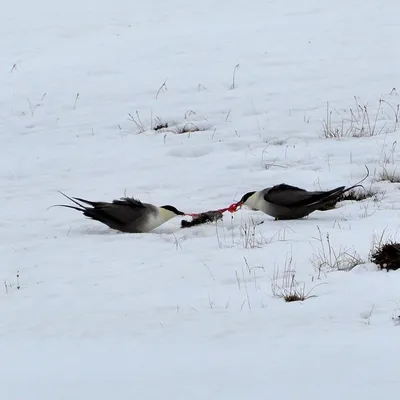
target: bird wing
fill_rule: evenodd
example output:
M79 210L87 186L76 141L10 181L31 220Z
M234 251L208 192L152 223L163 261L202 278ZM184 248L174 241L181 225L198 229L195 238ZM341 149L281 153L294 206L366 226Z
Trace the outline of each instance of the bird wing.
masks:
M133 198L122 198L119 200L113 200L113 202L101 202L91 201L76 197L70 197L60 191L60 193L76 205L54 205L74 209L81 212L86 216L105 224L111 228L124 232L130 232L132 233L141 232L150 214L157 214L157 209L154 205L145 203Z
M324 191L310 192L304 189L286 184L280 184L266 190L264 196L264 200L270 203L287 207L296 207L307 206L325 201L337 195L340 195L345 187L339 187L329 191Z
M131 223L142 217L144 212L146 208L145 204L138 200L133 198L123 198L118 200L113 200L112 203L100 202L85 202L93 206L93 211L105 214L110 218L123 224Z
M148 205L143 203L139 200L132 198L122 198L118 200L114 200L111 202L101 202L91 201L76 197L70 197L62 193L66 197L81 207L80 211L83 211L85 216L100 220L105 223L109 222L110 223L125 224L133 222L143 216L143 212ZM84 206L78 203L79 202L84 203L91 206L91 207Z

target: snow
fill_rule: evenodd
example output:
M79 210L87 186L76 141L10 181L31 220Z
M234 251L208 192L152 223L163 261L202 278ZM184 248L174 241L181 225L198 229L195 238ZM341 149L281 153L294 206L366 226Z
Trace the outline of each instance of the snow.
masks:
M382 171L396 172L399 155L396 107L400 102L398 38L400 34L398 1L292 1L208 1L190 3L179 0L143 2L90 0L65 2L15 0L4 7L0 27L0 105L1 259L0 278L4 283L0 303L0 378L2 399L97 399L256 399L275 398L318 399L394 397L397 392L398 326L392 322L400 308L399 272L382 272L367 260L373 242L397 238L400 203L400 184L375 180ZM377 192L376 199L341 202L335 210L314 213L304 220L276 221L256 211L243 210L217 223L181 230L179 217L146 234L120 234L69 209L48 207L65 202L58 189L72 196L108 201L127 195L158 205L170 204L191 213L226 207L247 192L283 182L314 190L354 184L366 175L365 164L371 172L364 186ZM288 303L272 294L282 283L284 268L295 268L295 280L314 296L302 302ZM328 242L345 268L346 254L358 255L362 263L350 271L316 267ZM324 138L324 126L354 134L365 116L363 137ZM154 132L157 118L169 127ZM190 133L179 133L182 127L201 129Z

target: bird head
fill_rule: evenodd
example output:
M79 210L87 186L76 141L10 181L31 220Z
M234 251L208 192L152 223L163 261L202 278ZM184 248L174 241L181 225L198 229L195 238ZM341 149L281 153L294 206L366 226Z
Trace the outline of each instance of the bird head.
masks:
M178 215L186 215L185 213L180 211L176 208L173 206L169 205L165 205L160 207L161 212L165 218L170 219Z
M255 193L256 195L256 191L251 191L253 192L249 192L243 195L241 199L237 204L240 208L243 205L245 205L251 208L253 207L253 203L255 202L256 198Z

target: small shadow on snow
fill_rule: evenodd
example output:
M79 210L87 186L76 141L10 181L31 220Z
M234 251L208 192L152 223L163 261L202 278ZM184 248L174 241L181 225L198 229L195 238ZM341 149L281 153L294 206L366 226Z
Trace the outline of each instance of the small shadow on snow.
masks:
M75 229L71 230L71 233L77 233L83 235L92 235L96 236L101 235L120 235L124 233L112 229L106 228L81 228L79 229Z
M110 228L104 227L95 228L91 227L89 228L71 229L69 235L78 235L76 234L82 235L105 236L128 235L149 235L172 234L181 231L180 227L176 226L172 226L166 227L157 228L152 231L145 233L127 233L118 231Z

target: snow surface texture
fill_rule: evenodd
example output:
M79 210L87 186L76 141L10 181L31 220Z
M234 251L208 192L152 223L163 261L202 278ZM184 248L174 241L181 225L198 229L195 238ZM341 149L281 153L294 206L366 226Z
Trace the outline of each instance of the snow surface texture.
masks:
M399 1L323 0L293 1L169 1L95 0L62 2L15 0L3 7L0 28L1 262L0 277L5 286L0 301L0 378L2 399L232 399L374 399L398 395L399 328L393 322L400 301L399 272L381 272L367 260L374 237L396 238L399 222L400 184L376 180L382 172L396 173L400 124L396 124L396 107L400 102ZM275 221L260 213L245 209L217 223L181 230L179 217L148 234L120 234L69 209L47 207L65 202L58 189L72 196L108 201L127 195L158 205L171 204L190 213L226 207L245 192L284 182L312 190L353 184L365 175L364 163L372 171L365 185L379 194L361 202L341 202L335 210L315 213L305 220ZM278 296L285 291L285 270L292 270L299 288L316 296L303 301L288 303ZM350 255L366 262L347 272ZM321 266L325 249L329 263ZM161 123L169 128L151 130Z

